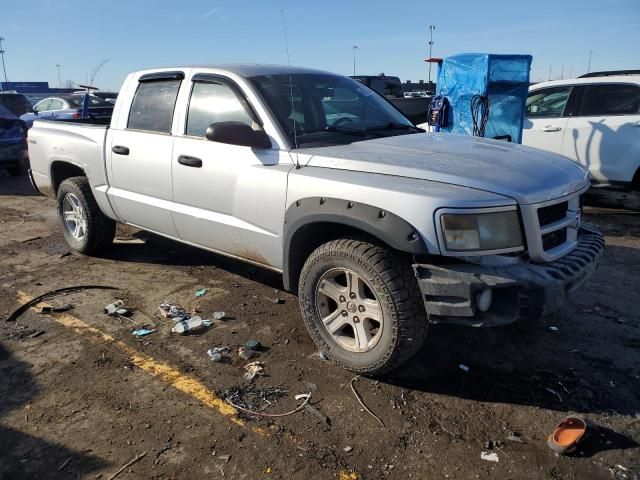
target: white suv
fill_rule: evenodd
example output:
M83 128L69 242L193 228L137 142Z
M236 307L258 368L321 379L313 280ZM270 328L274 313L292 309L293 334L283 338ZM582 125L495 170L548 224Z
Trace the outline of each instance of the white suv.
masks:
M576 79L549 81L530 86L527 100L523 134L523 144L561 154L579 162L588 168L594 184L640 189L640 70L620 72L597 72L584 75Z

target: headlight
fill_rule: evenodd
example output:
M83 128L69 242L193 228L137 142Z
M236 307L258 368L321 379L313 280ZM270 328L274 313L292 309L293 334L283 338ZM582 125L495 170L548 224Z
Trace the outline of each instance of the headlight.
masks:
M440 216L443 235L447 250L456 252L475 251L516 250L523 247L523 242L520 224L517 211L511 210L502 212L480 213L466 213L462 214L454 213L445 213Z

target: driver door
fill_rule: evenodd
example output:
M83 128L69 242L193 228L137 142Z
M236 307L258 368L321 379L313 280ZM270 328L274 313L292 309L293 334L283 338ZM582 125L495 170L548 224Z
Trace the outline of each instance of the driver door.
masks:
M210 141L204 136L211 123L233 121L245 123L255 129L261 128L260 121L240 89L235 83L223 76L210 74L196 74L192 80L186 115L179 135L175 135L172 164L174 207L173 218L180 239L229 255L245 259L267 266L278 266L281 262L282 252L281 237L283 224L287 175L292 165L285 152L280 152L276 147L261 149Z
M572 88L568 85L535 90L529 93L527 98L522 143L528 146L545 150L558 154L562 153L563 144L568 118L564 114Z

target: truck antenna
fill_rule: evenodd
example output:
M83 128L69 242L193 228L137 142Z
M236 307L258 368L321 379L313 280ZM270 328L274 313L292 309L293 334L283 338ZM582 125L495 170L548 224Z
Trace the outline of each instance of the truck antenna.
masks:
M289 71L290 94L291 112L293 123L293 127L294 147L297 151L298 146L294 102L293 94L292 71L289 49L288 44L286 24L284 10L280 10L283 28L284 39ZM296 151L296 167L297 169L301 168L299 161L298 154Z

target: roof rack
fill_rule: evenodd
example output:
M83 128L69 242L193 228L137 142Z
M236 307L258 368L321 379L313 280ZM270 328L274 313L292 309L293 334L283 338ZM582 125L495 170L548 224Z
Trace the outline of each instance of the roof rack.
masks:
M613 76L636 75L640 75L640 70L613 70L615 71L610 71L592 72L582 75L576 78L585 78L600 77Z

